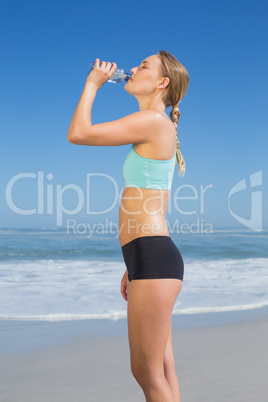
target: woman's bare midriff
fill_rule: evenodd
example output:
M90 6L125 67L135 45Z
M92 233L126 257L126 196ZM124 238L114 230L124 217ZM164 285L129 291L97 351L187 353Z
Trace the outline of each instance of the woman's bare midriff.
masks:
M164 190L129 187L124 187L119 209L119 226L118 224L119 242L121 247L132 240L139 237L158 235L169 236L169 233L166 221L166 216L169 200L170 190Z

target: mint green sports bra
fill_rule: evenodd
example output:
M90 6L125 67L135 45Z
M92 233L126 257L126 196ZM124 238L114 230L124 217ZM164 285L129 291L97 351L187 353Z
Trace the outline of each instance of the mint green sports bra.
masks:
M138 155L133 144L125 160L123 167L123 175L125 183L124 186L127 187L133 187L153 189L162 189L171 190L171 188L174 172L176 153L171 159L167 160L159 160L146 158ZM167 118L169 117L165 114Z

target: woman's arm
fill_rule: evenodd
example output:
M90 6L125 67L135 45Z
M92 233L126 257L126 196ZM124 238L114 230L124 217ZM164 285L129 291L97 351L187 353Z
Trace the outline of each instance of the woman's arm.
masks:
M123 145L127 144L149 142L158 135L156 134L163 132L163 119L161 113L151 110L140 111L114 121L92 125L91 118L91 110L97 91L104 83L110 79L116 69L116 64L109 70L111 63L106 64L101 67L97 67L99 64L96 59L95 67L90 73L87 78L84 89L74 113L69 128L67 138L69 142L80 145L100 145L104 146L111 145Z
M98 57L95 62L94 69L90 73L87 78L84 89L81 96L72 118L68 132L68 140L75 137L77 132L79 133L84 132L88 132L90 127L92 126L91 119L91 112L93 103L97 92L105 82L109 80L116 70L117 66L114 62L111 69L111 63L102 62L100 67L98 67L100 63Z
M94 83L86 81L85 86L73 116L69 127L67 139L70 141L73 137L74 139L78 132L79 133L85 132L89 132L90 125L92 127L91 118L91 113L92 107L98 88Z
M128 301L128 270L126 270L122 278L121 283L121 294L125 301Z

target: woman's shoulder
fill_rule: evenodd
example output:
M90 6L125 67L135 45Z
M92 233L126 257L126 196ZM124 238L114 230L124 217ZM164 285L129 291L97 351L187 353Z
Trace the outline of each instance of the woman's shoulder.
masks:
M139 111L135 113L137 119L144 122L145 124L148 123L152 123L147 126L153 130L153 137L155 137L157 133L166 135L167 132L170 132L174 137L174 132L176 132L175 127L173 123L168 116L157 110L142 110L144 111Z
M173 158L176 148L176 130L174 125L172 121L168 118L158 111L152 111L155 115L158 122L157 126L153 125L149 128L148 139L146 142L135 143L135 149L138 154L146 158L164 160Z

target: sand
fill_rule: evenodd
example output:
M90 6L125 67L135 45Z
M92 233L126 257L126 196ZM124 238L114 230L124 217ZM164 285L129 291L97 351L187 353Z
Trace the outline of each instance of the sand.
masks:
M6 344L6 349L2 348L0 355L0 402L38 402L49 401L58 402L79 401L106 402L134 402L145 401L143 393L130 371L126 318L116 322L100 323L97 329L86 330L88 323L75 321L67 323L34 323L30 325L25 323L3 324L1 328ZM177 328L184 319L178 316L174 318L173 333L173 345L176 363L176 368L180 384L182 402L268 402L268 345L268 317L242 318L236 322L231 319L227 323L219 319L221 313L218 313L202 326ZM199 324L202 319L202 315L199 315ZM191 322L191 317L187 316L188 321ZM215 326L210 324L216 322Z

